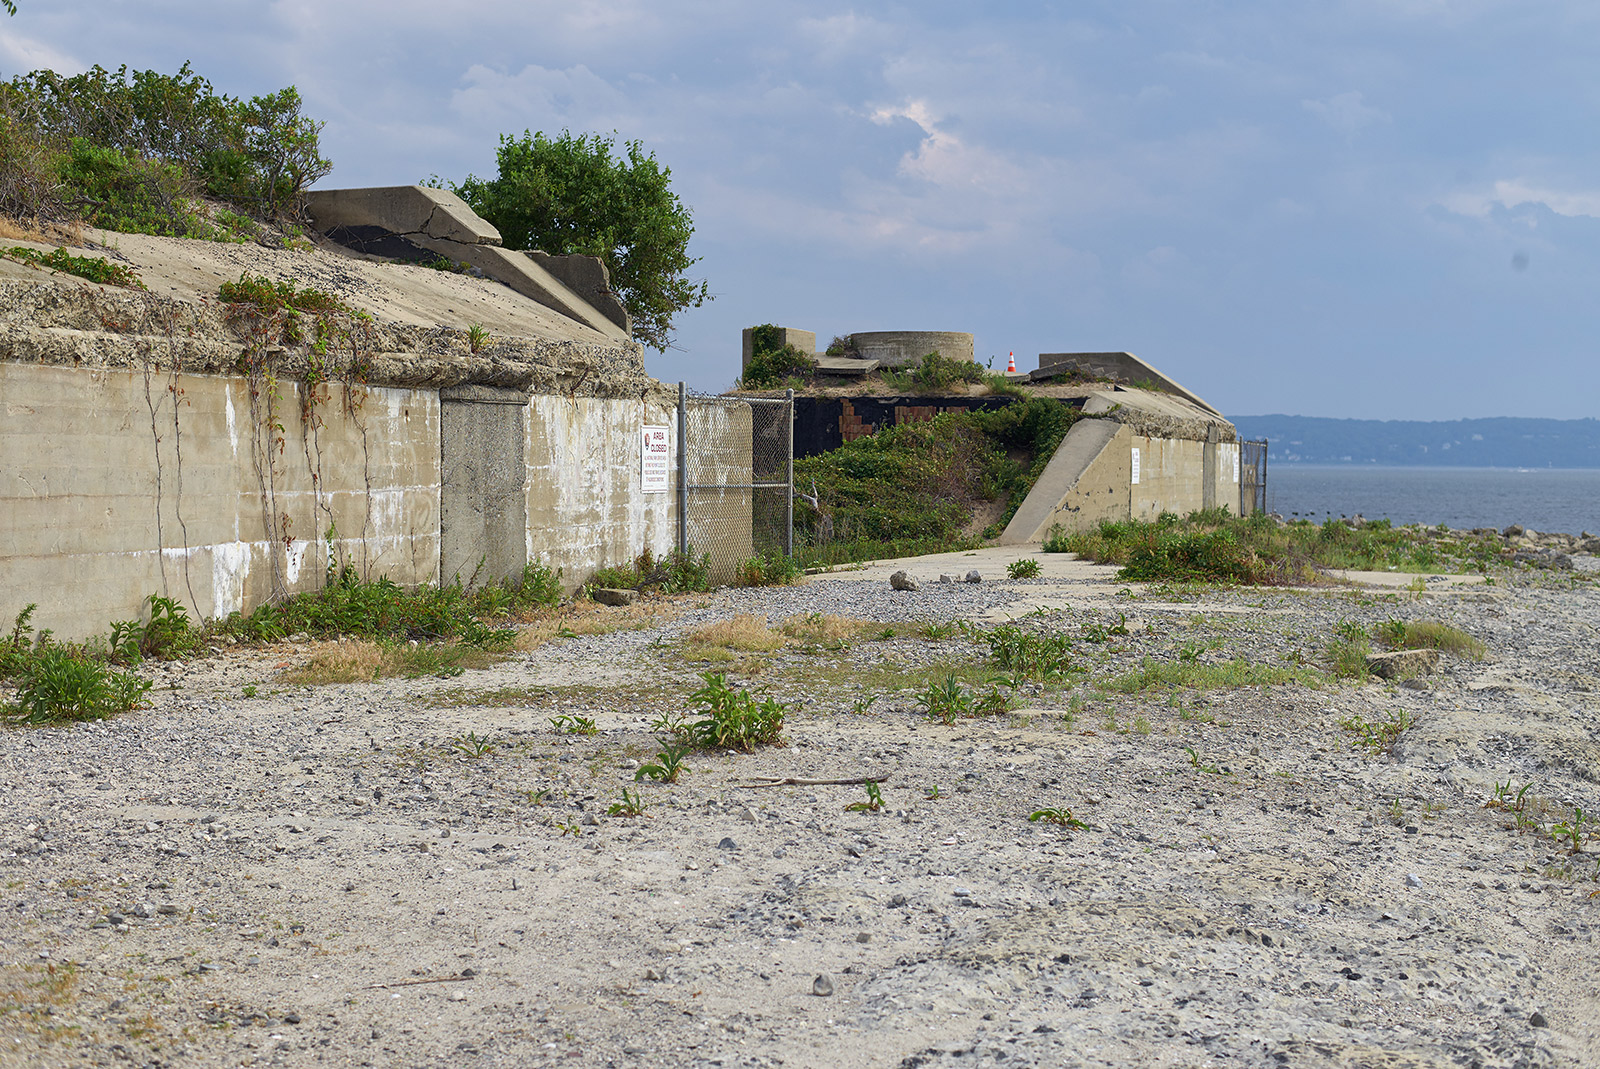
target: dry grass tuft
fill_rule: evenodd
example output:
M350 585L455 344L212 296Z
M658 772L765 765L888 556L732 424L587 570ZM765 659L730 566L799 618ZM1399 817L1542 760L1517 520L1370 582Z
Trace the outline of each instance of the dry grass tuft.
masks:
M323 685L371 681L380 677L386 665L389 651L375 642L359 639L348 639L321 644L304 665L283 671L279 678L287 683L306 685Z
M687 638L690 643L750 652L776 650L785 645L787 640L784 635L769 628L765 617L752 614L744 614L703 627L691 633Z
M856 638L869 631L875 632L882 629L882 625L873 621L830 614L809 613L793 616L783 622L781 629L784 634L801 642L818 645L833 644Z
M515 648L527 652L553 640L578 636L602 635L624 630L639 630L675 618L679 609L668 601L650 601L623 607L607 607L592 603L580 603L542 611L520 618Z
M39 220L26 221L0 214L0 240L18 240L58 246L69 246L78 247L84 244L82 223L75 223L65 226Z
M462 670L486 667L505 659L506 653L463 645L447 643L440 644L382 643L361 639L344 639L319 645L305 664L283 671L278 678L284 683L313 686L362 682L395 676L413 678L429 675L459 675Z

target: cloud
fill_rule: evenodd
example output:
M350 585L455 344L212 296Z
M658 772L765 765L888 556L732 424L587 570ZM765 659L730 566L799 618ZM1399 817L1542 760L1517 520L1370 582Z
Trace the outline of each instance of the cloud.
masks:
M937 117L926 100L916 99L902 105L878 108L871 113L870 120L878 125L889 125L901 118L915 123L925 134L915 151L903 155L898 168L900 174L946 188L975 190L1004 195L1018 195L1028 192L1029 183L1020 170L1000 154L980 147L969 145L953 134L939 127Z
M1383 110L1367 105L1360 90L1341 93L1324 100L1302 99L1302 108L1317 116L1347 139L1351 139L1363 129L1376 123L1390 121L1390 116Z
M1566 191L1540 187L1522 179L1496 181L1490 192L1459 192L1440 198L1438 204L1455 214L1476 217L1485 217L1496 207L1512 209L1526 205L1540 205L1560 216L1600 218L1600 190Z
M627 96L582 64L566 69L551 69L531 63L512 75L474 64L462 75L463 86L451 94L451 109L473 125L502 126L507 122L530 128L540 128L552 121L571 125L575 128L593 128L618 123L618 117L630 110Z
M0 70L12 74L26 73L47 68L63 74L76 74L86 70L88 65L45 43L26 36L0 33Z

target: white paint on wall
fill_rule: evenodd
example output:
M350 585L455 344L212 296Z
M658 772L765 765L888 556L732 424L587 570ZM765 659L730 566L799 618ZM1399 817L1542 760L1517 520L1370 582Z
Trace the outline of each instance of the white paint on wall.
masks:
M1131 449L1131 485L1139 485L1141 476L1141 451L1137 446Z
M232 455L235 459L238 454L238 439L236 425L236 416L232 390L232 382L225 380L224 403L226 427Z

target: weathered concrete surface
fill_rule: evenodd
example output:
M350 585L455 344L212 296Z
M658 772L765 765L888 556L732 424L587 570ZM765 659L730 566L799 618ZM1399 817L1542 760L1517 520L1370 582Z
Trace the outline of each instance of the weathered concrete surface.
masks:
M1202 405L1174 395L1133 387L1111 387L1092 391L1081 409L1086 415L1101 416L1128 424L1138 432L1157 437L1191 439L1201 441L1212 439L1230 442L1236 440L1236 431L1232 424Z
M305 196L307 213L325 233L330 228L377 226L399 235L418 235L465 244L501 245L502 239L497 229L477 215L458 195L447 190L413 185L403 186L309 191Z
M1132 385L1142 382L1152 382L1158 389L1184 398L1203 408L1213 415L1220 416L1220 411L1206 403L1197 395L1133 354L1126 352L1079 352L1075 353L1039 353L1039 368L1029 374L1032 379L1044 379L1075 370L1090 377L1110 379L1125 385Z
M440 577L447 582L457 579L473 585L519 576L527 560L527 498L525 494L528 398L522 391L465 385L441 391L441 444Z
M676 542L675 495L640 495L638 437L642 411L668 426L673 393L645 373L639 345L610 338L491 281L323 251L288 251L120 234L102 255L135 266L151 292L92 285L72 277L0 260L0 618L38 602L37 624L72 640L103 633L111 620L133 618L150 592L176 597L197 617L216 616L320 583L330 552L323 535L334 529L333 555L371 576L413 585L439 579L444 453L461 463L474 448L488 452L452 467L450 572L468 578L483 558L487 576L515 574L533 551L569 564L568 586L584 581L599 564L620 563L647 546L664 553ZM335 316L336 341L323 352L262 330L257 313L216 300L218 285L247 273L328 292L370 317ZM542 415L557 424L540 431L539 442L560 437L588 411L615 412L614 449L558 452L542 460L529 450L531 413L516 405L493 406L493 419L476 401L505 392L542 394ZM578 497L593 490L599 525L529 527L525 472L538 470ZM444 427L439 390L452 392L450 429ZM469 337L471 323L487 328L487 337ZM742 454L748 480L748 426Z
M611 285L609 272L603 260L598 257L578 254L556 255L540 251L529 251L524 254L546 270L622 330L627 336L631 337L631 317Z
M137 618L147 594L175 597L201 618L251 610L271 595L320 586L330 554L370 575L386 574L401 584L432 582L438 572L439 402L434 391L320 386L310 422L302 418L303 385L284 380L252 401L249 381L239 377L32 366L0 360L0 619L9 620L29 602L40 605L33 623L69 640L104 633L110 621Z
M677 460L679 448L675 408L664 401L581 399L534 395L527 420L527 558L561 569L565 589L575 589L602 567L630 564L645 549L660 558L677 547ZM748 405L720 402L688 407L687 418L690 441L689 480L692 487L751 482L751 411ZM697 554L710 554L714 582L728 582L739 563L753 555L751 490L696 490L690 494L689 539ZM672 442L672 464L668 492L645 494L642 490L640 431L644 425L668 426Z
M863 360L877 359L884 367L895 367L919 364L926 355L934 351L949 359L960 361L971 361L974 357L974 337L971 333L934 331L883 331L855 333L850 336L851 343Z
M418 186L318 190L308 195L307 210L321 232L337 241L351 233L365 237L372 231L393 236L418 248L476 268L514 290L576 322L581 323L614 341L628 338L627 314L614 317L621 304L603 311L566 284L559 275L575 276L579 270L568 262L556 266L559 273L528 255L502 248L500 233L452 192ZM609 279L604 280L602 293L610 294Z
M1235 515L1239 514L1238 443L1157 437L1137 432L1134 424L1109 417L1081 419L1074 424L1002 535L1001 544L1014 545L1042 541L1057 524L1067 530L1085 530L1105 520L1153 519L1165 512L1183 513L1218 506ZM1139 457L1138 483L1134 483L1134 451Z
M1132 436L1130 429L1107 419L1082 419L1074 423L999 539L1001 544L1014 545L1041 541L1057 523L1072 529L1086 528L1104 519L1126 519L1128 515L1128 473L1125 463L1117 463L1127 449L1112 449L1115 442L1124 446Z

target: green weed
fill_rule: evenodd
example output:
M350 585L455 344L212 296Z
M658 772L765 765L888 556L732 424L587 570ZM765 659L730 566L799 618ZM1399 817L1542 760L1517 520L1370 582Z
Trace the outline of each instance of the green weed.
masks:
M624 787L621 800L610 805L607 810L608 815L614 816L637 817L645 815L648 806L643 797L642 791L631 793Z
M560 714L549 718L552 728L559 733L582 736L593 736L599 732L594 719L574 714Z
M688 747L664 746L658 754L655 762L644 764L636 771L635 780L642 781L646 778L659 782L676 783L684 769L683 759L688 753Z
M701 677L704 685L690 695L689 700L699 715L698 719L681 718L665 720L666 727L691 749L731 749L751 753L757 746L782 744L781 735L788 706L770 697L757 701L748 690L729 688L723 673L704 673Z
M1037 809L1029 815L1028 820L1035 823L1042 822L1072 830L1089 830L1088 824L1074 817L1070 809L1053 807Z
M86 279L92 282L142 290L148 289L133 268L99 257L86 257L70 254L62 247L46 253L24 246L17 246L0 250L0 256L20 262L51 269Z
M478 758L491 755L495 752L496 746L490 738L478 736L474 731L452 740L452 749L470 758Z
M974 709L971 693L951 674L940 684L932 685L917 698L917 704L929 720L936 720L946 724L953 724L958 718L973 715Z
M1384 720L1375 722L1366 720L1358 714L1339 720L1340 726L1352 735L1354 745L1374 755L1391 753L1398 738L1412 723L1410 714L1403 709L1395 709Z
M845 807L846 812L878 812L883 808L884 804L879 784L875 782L869 782L863 785L867 796L866 800L850 804Z
M1017 580L1036 578L1041 574L1041 566L1037 560L1029 558L1011 562L1007 567L1007 574L1010 579Z

